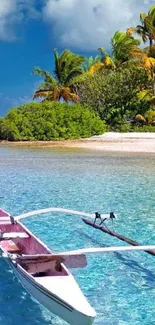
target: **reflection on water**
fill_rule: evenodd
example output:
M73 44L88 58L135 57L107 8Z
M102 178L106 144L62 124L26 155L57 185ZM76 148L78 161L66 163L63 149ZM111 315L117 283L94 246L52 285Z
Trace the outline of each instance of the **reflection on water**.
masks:
M1 273L0 274L0 286L1 290L0 299L0 324L23 324L42 325L43 321L45 325L54 324L53 320L53 316L51 313L50 318L46 321L42 316L42 310L41 306L37 303L32 301L32 299L28 293L21 287L21 285L10 269L6 262L1 259L0 264Z
M155 220L155 207L154 203L155 191L155 155L126 154L128 155L65 149L12 148L0 147L0 206L15 215L35 209L50 207L62 207L91 212L104 212L115 211L119 217L115 223L115 230L143 244L155 244L155 234L154 230ZM85 294L98 313L95 324L114 325L155 325L154 301L155 297L155 269L154 258L143 252L117 253L88 256L88 266L84 269L72 271ZM64 215L47 215L28 219L23 222L52 248L56 251L74 249L84 247L122 245L118 240L91 228L83 224L80 217ZM25 291L12 273L4 260L0 258L0 286L1 290L0 301L0 320L3 325L30 324L37 325L65 324L66 323L47 311L33 300Z

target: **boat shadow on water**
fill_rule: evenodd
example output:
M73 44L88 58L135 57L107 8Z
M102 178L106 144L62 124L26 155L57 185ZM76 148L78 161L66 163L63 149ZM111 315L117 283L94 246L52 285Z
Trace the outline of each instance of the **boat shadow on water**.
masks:
M4 260L0 258L0 286L1 290L0 301L0 324L5 324L14 325L18 324L27 325L27 324L32 325L51 325L55 324L55 317L32 298L22 286L17 278Z
M145 284L143 284L143 288L148 289L146 290L151 290L155 289L155 271L150 271L150 269L146 268L140 263L138 263L135 259L131 259L128 253L127 257L126 258L124 252L123 254L118 252L113 252L114 256L126 266L132 270L135 274L136 277L137 273L145 282ZM97 245L100 247L109 247L108 245L104 245L102 244L104 243L99 240L93 238L89 235L80 230L77 230L78 233L86 239L88 240L95 245Z

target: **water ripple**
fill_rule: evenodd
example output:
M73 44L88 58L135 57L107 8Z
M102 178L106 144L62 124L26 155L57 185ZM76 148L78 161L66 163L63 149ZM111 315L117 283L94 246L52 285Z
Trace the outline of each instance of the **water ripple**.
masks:
M55 206L91 212L98 211L103 212L114 211L120 216L115 224L115 230L144 244L155 244L155 207L154 203L155 187L155 160L153 155L129 155L91 152L87 151L46 149L6 148L0 147L0 178L1 182L0 193L0 205L5 209L16 215L31 210ZM94 255L88 258L88 266L84 269L72 271L86 296L97 312L96 325L155 325L155 269L154 258L145 253L131 252L125 253L114 253L102 255ZM74 249L84 247L120 245L118 240L84 225L79 217L64 215L45 215L44 219L40 216L25 220L24 223L52 248L56 251ZM0 299L0 324L7 325L62 325L66 322L53 315L34 300L24 290L5 262L0 258L0 286L1 290Z

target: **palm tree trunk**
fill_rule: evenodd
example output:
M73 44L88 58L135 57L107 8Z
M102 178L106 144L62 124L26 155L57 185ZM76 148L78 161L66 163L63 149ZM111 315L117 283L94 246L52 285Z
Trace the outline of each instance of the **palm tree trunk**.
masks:
M150 47L154 46L153 45L153 39L151 35L149 38Z
M155 96L155 73L153 73L152 78L152 88L153 96Z
M154 97L155 95L155 76L154 67L153 65L150 69L150 71L152 79L152 93Z

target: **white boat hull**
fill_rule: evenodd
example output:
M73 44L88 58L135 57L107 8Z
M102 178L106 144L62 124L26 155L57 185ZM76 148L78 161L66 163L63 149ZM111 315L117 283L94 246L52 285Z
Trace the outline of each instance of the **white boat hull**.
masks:
M19 266L18 265L16 266L13 262L8 260L9 265L10 265L18 279L19 279L24 288L35 298L35 300L41 304L50 311L66 321L67 322L73 325L91 325L96 315L96 314L93 308L88 304L90 308L90 315L82 312L74 308L73 306L54 294L50 291L46 290L47 289L40 285L29 274ZM79 290L81 294L81 298L83 298L84 297L79 287ZM71 274L71 276L73 281L76 283L74 279Z
M6 254L6 260L23 286L37 301L54 314L57 315L72 325L91 325L96 315L94 309L92 308L80 289L73 276L63 263L61 263L61 268L56 267L56 264L50 262L45 264L33 263L26 267L22 263L17 262L7 255L9 252L16 255L50 254L53 252L39 239L33 234L23 225L18 221L12 224L11 220L1 222L2 217L6 217L4 211L0 210L0 233L1 235L0 250ZM1 237L6 237L6 239Z

